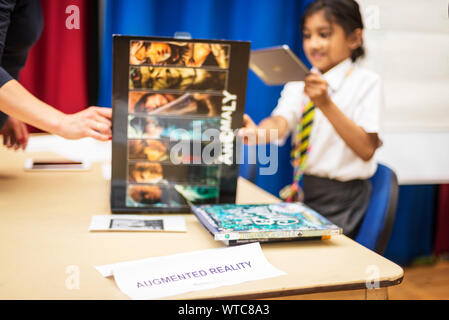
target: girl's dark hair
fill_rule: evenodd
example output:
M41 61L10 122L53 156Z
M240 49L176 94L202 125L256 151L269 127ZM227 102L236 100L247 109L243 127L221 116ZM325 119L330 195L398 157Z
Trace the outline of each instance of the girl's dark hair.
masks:
M318 0L311 3L306 9L301 20L301 30L303 30L306 19L318 11L323 10L326 18L329 21L335 22L342 27L347 35L353 33L356 28L363 29L363 23L358 3L353 0ZM363 39L362 44L351 53L351 60L354 62L365 55L365 50L363 46Z

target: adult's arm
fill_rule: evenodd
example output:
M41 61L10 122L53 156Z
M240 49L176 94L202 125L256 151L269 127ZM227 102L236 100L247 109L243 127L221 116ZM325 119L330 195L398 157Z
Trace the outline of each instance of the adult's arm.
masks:
M84 137L91 137L100 140L108 140L111 136L111 110L105 108L91 107L75 114L69 115L63 113L36 98L21 85L2 67L0 67L0 110L13 117L45 131L70 139L76 139ZM4 51L8 30L11 24L11 17L16 5L16 0L0 0L0 62ZM4 124L6 119L3 115L3 121L0 126Z
M112 112L110 108L90 107L80 112L73 114L65 114L40 100L27 91L20 83L15 80L10 80L0 87L0 110L8 114L17 119L27 123L45 131L58 135L68 139L77 139L85 137L90 137L104 141L111 139L111 118Z
M13 11L16 4L16 0L4 0L0 2L0 62L3 55L4 47L5 47L6 39L7 34L10 23L11 15ZM4 68L0 66L0 86L2 86L13 78ZM9 116L0 111L0 128L2 128Z

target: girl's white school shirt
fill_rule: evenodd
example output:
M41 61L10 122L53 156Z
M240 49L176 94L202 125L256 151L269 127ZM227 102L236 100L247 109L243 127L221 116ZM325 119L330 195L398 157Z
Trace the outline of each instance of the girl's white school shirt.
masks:
M328 82L330 97L336 106L348 117L368 133L378 133L380 138L380 114L384 106L384 99L381 78L376 73L359 67L348 58L321 76ZM309 140L309 151L307 156L305 173L311 175L344 181L356 179L368 179L374 174L377 168L377 162L374 156L368 161L362 160L349 148L320 110L316 108L311 134ZM290 82L285 85L281 93L277 107L273 110L272 115L282 116L288 121L289 129L295 135L296 125L301 119L302 106L308 102L309 98L304 93L304 82ZM288 135L278 142L283 145Z

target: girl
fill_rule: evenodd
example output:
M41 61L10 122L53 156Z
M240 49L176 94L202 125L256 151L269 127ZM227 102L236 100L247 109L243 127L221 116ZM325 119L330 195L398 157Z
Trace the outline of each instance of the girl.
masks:
M246 142L255 141L271 129L278 130L279 141L271 138L271 142L284 143L289 133L293 130L296 137L295 177L292 185L281 191L281 197L288 201L302 201L341 227L348 237L355 237L362 221L370 198L371 186L368 180L376 171L377 165L373 155L381 143L378 135L379 129L379 113L383 106L383 98L381 81L378 75L357 66L355 62L364 55L362 35L363 24L358 4L353 0L317 0L309 5L304 14L301 23L304 52L313 66L312 71L303 82L290 82L285 85L277 106L270 117L265 119L257 126L248 115L244 115L244 126L239 133ZM298 185L302 181L304 192L303 200ZM266 141L270 142L270 137L265 137ZM301 123L305 130L301 130Z

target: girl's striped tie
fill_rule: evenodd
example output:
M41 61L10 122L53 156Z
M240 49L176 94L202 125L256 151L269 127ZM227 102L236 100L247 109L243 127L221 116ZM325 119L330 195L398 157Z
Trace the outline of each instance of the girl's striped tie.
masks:
M307 155L309 148L309 140L313 122L315 112L315 108L312 101L309 101L306 105L303 110L301 121L296 126L295 145L291 155L293 160L294 174L292 183L281 190L279 195L285 202L302 201L303 199L303 193L300 184L304 171L306 163Z

